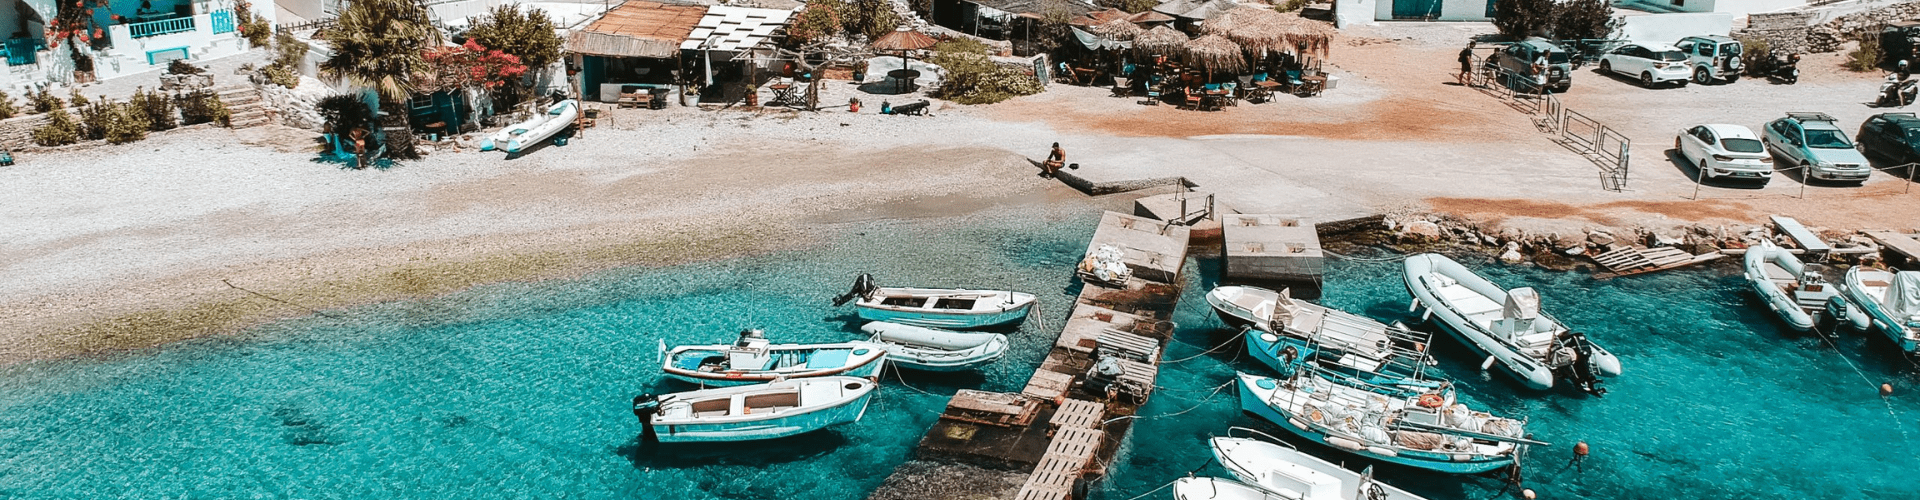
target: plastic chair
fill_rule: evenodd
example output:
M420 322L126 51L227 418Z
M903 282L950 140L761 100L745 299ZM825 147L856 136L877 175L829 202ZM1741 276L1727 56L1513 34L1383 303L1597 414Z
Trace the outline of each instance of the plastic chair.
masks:
M1299 89L1304 83L1301 70L1286 70L1285 75L1286 80L1283 83L1291 89Z

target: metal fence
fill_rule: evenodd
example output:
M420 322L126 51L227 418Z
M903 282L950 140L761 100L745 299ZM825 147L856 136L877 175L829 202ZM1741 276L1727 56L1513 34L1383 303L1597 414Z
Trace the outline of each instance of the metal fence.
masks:
M1626 136L1583 114L1568 109L1533 76L1497 67L1486 67L1482 58L1474 57L1470 63L1473 70L1462 83L1500 99L1511 107L1531 116L1538 131L1556 136L1554 141L1600 166L1600 178L1603 189L1617 192L1625 189L1629 171L1631 142Z

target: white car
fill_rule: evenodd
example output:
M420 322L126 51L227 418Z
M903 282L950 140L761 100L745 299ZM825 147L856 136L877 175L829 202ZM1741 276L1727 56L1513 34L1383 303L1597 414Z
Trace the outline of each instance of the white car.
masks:
M1774 170L1772 157L1756 134L1745 126L1726 124L1706 124L1692 127L1681 131L1676 138L1676 150L1681 157L1699 169L1700 175L1706 178L1717 178L1721 177L1753 179L1763 185L1769 181Z
M1599 68L1602 72L1611 72L1637 78L1644 87L1651 87L1666 82L1672 82L1680 86L1686 85L1690 76L1687 54L1672 45L1659 43L1628 43L1608 52L1600 57Z

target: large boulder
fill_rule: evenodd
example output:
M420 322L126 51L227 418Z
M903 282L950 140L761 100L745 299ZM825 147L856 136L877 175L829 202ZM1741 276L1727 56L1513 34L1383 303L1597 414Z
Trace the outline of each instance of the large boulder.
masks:
M1438 224L1430 221L1419 220L1407 223L1399 233L1399 237L1404 240L1438 241L1443 237L1444 233Z

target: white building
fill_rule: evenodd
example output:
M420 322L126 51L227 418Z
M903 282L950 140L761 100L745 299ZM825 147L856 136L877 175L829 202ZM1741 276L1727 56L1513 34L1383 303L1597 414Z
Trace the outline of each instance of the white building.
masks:
M85 0L83 6L93 10L87 32L89 41L75 44L67 40L47 41L47 21L58 17L55 0L16 0L14 9L0 9L0 27L8 27L4 50L7 71L0 73L0 88L18 91L44 83L70 84L85 79L104 80L163 68L173 60L203 61L240 53L249 48L239 32L234 0L162 0L122 1ZM273 22L274 6L264 1L251 6L255 14ZM79 71L74 56L75 52L92 61L92 72Z

